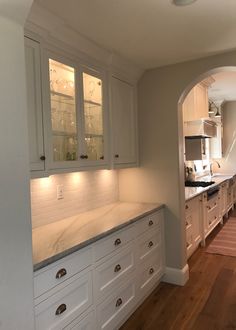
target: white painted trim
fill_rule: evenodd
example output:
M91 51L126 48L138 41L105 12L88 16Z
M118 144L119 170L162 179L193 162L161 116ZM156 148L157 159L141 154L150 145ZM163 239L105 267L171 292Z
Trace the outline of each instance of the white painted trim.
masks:
M166 267L165 272L165 274L163 278L163 282L165 282L181 286L184 286L187 282L189 278L189 267L187 263L182 269L181 269Z

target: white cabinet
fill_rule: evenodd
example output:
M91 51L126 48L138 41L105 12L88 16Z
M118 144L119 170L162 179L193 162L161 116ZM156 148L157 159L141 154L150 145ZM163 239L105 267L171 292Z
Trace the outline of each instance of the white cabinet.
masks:
M164 252L163 211L161 210L144 217L132 224L56 262L34 273L35 314L36 330L52 329L59 330L63 329L72 330L118 329L140 304L143 300L159 283L164 272L165 266Z
M195 120L208 117L208 91L207 84L205 83L200 83L196 85L193 88L186 97L183 103L183 122Z
M113 150L113 155L112 155L114 164L117 165L127 164L127 166L134 166L137 162L137 139L136 114L135 91L135 87L115 77L111 77L111 99L112 121Z
M185 215L186 235L186 239L187 257L190 257L192 254L197 248L202 239L202 225L203 227L202 220L202 195L200 195L185 203Z
M209 147L210 154L210 158L213 159L217 159L222 158L222 147L223 129L221 119L221 117L213 119L216 123L216 137L211 138L209 139L210 149Z
M53 47L48 46L46 50L37 42L26 37L25 46L27 91L28 101L28 113L31 169L34 173L33 177L56 173L71 171L100 169L114 167L120 168L125 167L137 166L137 129L136 106L136 86L113 77L109 80L109 70L86 65L80 60L54 51Z
M94 168L106 167L108 163L108 150L107 127L108 121L107 106L107 97L105 73L100 72L86 68L74 61L47 51L44 60L45 79L44 83L45 89L45 115L46 119L48 155L47 165L49 169L85 168L89 167Z
M40 58L40 46L37 42L25 37L25 51L26 73L27 102L28 114L28 123L29 141L29 145L30 167L32 171L37 171L44 170L45 166L44 157L43 130L42 111L41 83L41 74L40 67L41 69Z

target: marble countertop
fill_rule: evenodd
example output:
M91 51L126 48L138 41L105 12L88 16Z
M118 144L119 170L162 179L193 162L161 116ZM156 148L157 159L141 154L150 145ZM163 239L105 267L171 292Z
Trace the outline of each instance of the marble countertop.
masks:
M165 206L161 204L135 203L119 202L111 204L83 213L46 225L33 229L32 235L33 245L33 257L34 271L38 270L87 245L92 243L101 238L129 224L154 211Z
M231 179L235 174L220 174L212 177L210 176L206 176L202 178L201 177L201 181L214 181L215 183L207 187L185 187L185 200L187 201L206 191L211 188L216 186L227 180Z

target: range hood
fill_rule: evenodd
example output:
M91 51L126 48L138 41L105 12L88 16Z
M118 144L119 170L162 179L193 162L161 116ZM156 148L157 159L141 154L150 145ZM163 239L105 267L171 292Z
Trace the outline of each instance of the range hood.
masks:
M184 122L184 134L185 138L189 139L204 138L209 138L216 137L217 135L217 125L213 119L209 118L200 118L202 119Z

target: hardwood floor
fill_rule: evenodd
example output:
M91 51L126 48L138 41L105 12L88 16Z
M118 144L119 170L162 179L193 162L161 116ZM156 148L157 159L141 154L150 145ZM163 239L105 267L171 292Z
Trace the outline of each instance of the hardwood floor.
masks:
M205 252L206 248L199 248L192 256L189 261L190 271L190 278L187 284L183 287L173 285L165 283L161 283L157 288L144 302L138 309L119 330L180 330L188 330L192 329L197 330L211 330L236 329L236 258L211 254ZM218 226L207 240L207 246L222 227Z

